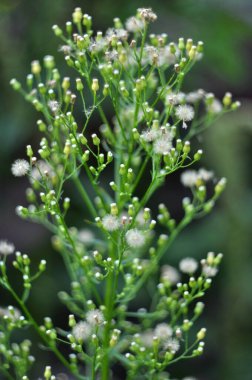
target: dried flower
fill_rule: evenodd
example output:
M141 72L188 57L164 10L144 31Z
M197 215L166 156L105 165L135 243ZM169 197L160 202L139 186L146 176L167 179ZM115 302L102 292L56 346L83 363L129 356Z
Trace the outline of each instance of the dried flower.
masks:
M157 15L153 12L151 8L140 8L139 7L138 12L141 18L145 21L149 22L153 22L157 19Z

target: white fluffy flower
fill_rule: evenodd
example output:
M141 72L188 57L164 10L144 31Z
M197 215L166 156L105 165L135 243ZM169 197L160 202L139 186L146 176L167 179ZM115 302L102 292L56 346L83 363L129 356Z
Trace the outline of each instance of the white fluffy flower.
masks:
M153 22L157 19L157 15L153 12L151 8L138 8L138 10L137 10L139 14L142 19L148 22Z
M212 103L209 105L207 105L207 108L208 112L215 114L217 114L221 112L223 108L222 104L218 99L214 99Z
M27 161L23 159L17 159L12 165L11 170L12 174L17 177L25 176L28 173L30 165L29 165L28 161Z
M104 321L104 316L102 312L98 309L94 309L96 310L91 310L87 312L86 317L86 319L89 325L93 326L97 326L102 324Z
M76 340L84 342L91 334L91 330L92 330L90 325L86 322L84 321L82 321L78 323L73 327L72 333Z
M164 348L168 350L172 353L175 354L180 348L180 344L178 340L174 338L171 338L167 340L164 345Z
M183 186L187 187L191 187L195 186L197 181L199 177L198 178L198 173L194 170L185 170L181 175L180 179Z
M120 227L120 223L117 217L109 214L105 216L104 216L102 220L102 222L104 229L111 232L116 230Z
M35 168L34 166L31 172L31 182L37 181L41 180L42 176L46 174L47 175L50 177L53 177L54 173L51 167L47 162L40 160L36 163L36 164Z
M78 235L78 239L81 243L88 244L92 243L94 239L94 235L92 231L88 229L81 229L80 231L79 229Z
M12 307L14 306L9 306L8 308L4 308L0 307L0 318L3 317L7 317L13 320L13 321L17 321L20 317L21 315L20 311L16 308Z
M213 178L213 174L214 175L212 171L209 171L203 168L200 168L198 172L198 174L199 178L206 182Z
M197 91L191 92L187 94L186 95L186 101L189 103L195 103L199 101L203 98L204 94L203 90L199 90Z
M185 93L181 92L177 92L179 93L171 93L167 94L166 99L166 104L177 105L184 101L185 99Z
M158 130L152 129L147 130L143 131L141 135L140 134L141 139L145 141L146 142L151 142L157 139L158 138L160 134Z
M176 108L175 112L176 116L178 119L184 121L182 122L190 121L193 119L195 114L194 109L192 106L188 105L180 105Z
M125 236L127 244L131 247L134 248L138 248L144 245L145 241L145 238L144 233L137 229L131 229L129 230L128 230Z
M156 154L164 154L169 153L172 147L172 135L168 133L166 133L163 135L154 142L153 149Z
M165 323L161 323L157 325L154 330L154 335L160 339L162 341L167 339L171 337L173 332L172 328L167 324Z
M53 113L57 113L60 109L60 103L54 100L50 100L48 103L48 106Z
M0 256L1 254L5 256L12 254L13 252L14 254L15 246L11 243L7 242L9 241L4 240L0 240Z
M126 28L129 32L136 32L141 31L144 27L144 22L140 19L137 18L133 16L127 19L125 24Z
M207 277L215 277L218 272L218 269L215 267L213 267L209 265L203 265L202 269L202 273Z
M192 274L193 273L197 270L198 266L198 265L197 261L193 258L187 257L189 258L185 258L180 261L179 266L180 270L184 273Z
M173 267L169 265L163 265L161 271L161 278L163 281L167 281L172 285L176 284L180 280L180 276L179 273L176 268Z
M145 347L152 347L153 345L153 336L154 338L153 332L152 330L148 330L140 334L140 338L142 343Z

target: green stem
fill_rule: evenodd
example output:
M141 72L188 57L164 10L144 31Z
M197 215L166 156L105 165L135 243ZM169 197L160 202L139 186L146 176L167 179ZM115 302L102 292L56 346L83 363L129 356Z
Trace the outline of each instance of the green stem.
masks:
M106 316L106 324L104 334L103 349L104 347L104 355L102 363L101 380L109 380L109 368L110 370L109 361L109 350L110 336L111 326L113 315L115 292L114 282L115 280L114 272L111 271L107 277L106 286L105 296ZM111 258L115 261L116 248L116 244L111 245Z
M82 197L82 198L87 206L90 213L93 217L94 219L97 215L97 213L86 191L79 178L79 177L74 176L73 179L74 182L79 192Z
M72 373L76 376L76 378L80 380L84 380L84 377L76 373L76 372L72 370L71 366L55 345L50 343L44 333L42 332L34 319L25 305L15 292L8 283L7 289L9 290L13 297L19 305L26 317L30 323L34 328L42 340L51 350L56 356L63 365Z

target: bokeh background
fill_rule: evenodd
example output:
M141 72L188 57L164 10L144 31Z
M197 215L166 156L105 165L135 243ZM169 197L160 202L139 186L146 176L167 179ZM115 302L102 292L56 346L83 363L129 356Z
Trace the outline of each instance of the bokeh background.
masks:
M26 180L17 180L10 175L10 165L15 158L24 157L26 144L31 143L37 144L39 138L35 124L37 116L34 109L9 88L9 81L13 76L23 81L29 72L30 62L57 51L59 41L52 35L51 26L56 23L62 25L69 19L74 6L81 6L85 12L94 16L95 30L105 30L116 16L124 19L135 13L136 7L151 6L159 16L158 21L152 27L153 32L166 32L171 38L186 37L205 41L205 57L192 71L185 84L185 90L204 89L222 97L226 89L242 102L242 107L235 113L228 115L201 136L201 143L205 152L204 163L205 168L213 168L217 176L227 176L229 186L212 215L186 229L173 246L166 260L174 264L183 256L193 256L200 259L210 250L225 253L221 272L207 297L207 306L201 323L208 327L207 349L204 356L191 362L184 362L173 370L178 378L191 374L202 380L252 380L252 257L251 253L252 245L252 192L251 188L252 146L252 4L251 0L150 0L146 1L134 0L73 1L69 0L0 0L0 229L0 237L13 241L18 249L33 256L35 261L47 256L48 271L35 287L29 306L38 320L42 322L42 316L49 315L63 327L67 317L55 296L60 289L67 289L66 275L60 259L50 245L50 236L43 228L19 219L15 214L15 205L25 203ZM179 183L179 178L175 177L169 188L159 195L169 204L174 205L174 201L185 195ZM33 378L38 378L42 373L41 363L58 366L47 352L42 352L34 368ZM11 302L1 290L0 300L1 306ZM171 211L175 217L179 217L181 211L173 206ZM65 71L63 60L57 52L56 59ZM38 349L35 343L35 355Z

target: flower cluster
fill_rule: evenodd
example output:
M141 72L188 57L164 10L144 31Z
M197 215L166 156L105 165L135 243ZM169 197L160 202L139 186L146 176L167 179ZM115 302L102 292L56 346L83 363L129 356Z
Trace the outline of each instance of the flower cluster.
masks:
M38 146L26 148L27 159L20 159L14 162L11 169L14 176L27 176L29 183L26 193L27 205L17 207L17 214L23 218L40 223L51 231L53 247L63 258L70 284L70 292L59 291L59 298L69 312L69 331L55 327L50 317L45 317L43 324L39 326L26 305L33 283L46 270L46 261L42 259L35 274L28 256L17 251L13 266L19 273L23 288L18 294L13 288L7 274L6 257L15 251L14 244L0 240L0 254L1 284L15 299L24 317L9 309L0 309L0 317L4 320L6 330L23 327L27 324L34 327L43 343L58 359L64 367L78 380L99 378L106 380L113 378L114 364L125 368L128 379L171 379L170 365L184 358L193 358L203 353L206 329L196 327L196 321L203 311L204 305L200 300L211 285L213 277L217 274L222 255L211 252L199 263L185 252L185 256L178 264L178 270L167 263L160 267L161 258L166 261L167 250L182 230L196 218L202 217L211 211L226 185L226 180L215 178L213 172L202 168L195 170L189 168L200 161L203 154L201 147L191 148L191 140L222 115L238 108L239 104L228 91L220 102L213 94L200 89L187 93L181 92L184 78L203 55L203 43L181 38L174 42L169 40L167 34L148 34L148 26L158 18L150 8L139 8L136 14L124 22L115 17L113 27L104 32L94 32L91 17L76 7L64 30L57 25L53 25L53 32L61 41L60 51L73 74L63 78L52 55L46 55L42 63L34 59L24 87L15 79L10 80L12 87L23 94L25 98L41 114L36 125L42 136ZM174 219L165 204L158 204L156 209L150 210L148 203L150 199L172 173L182 169L181 183L189 189L191 196L182 199L183 216L180 221ZM0 345L0 357L6 361L5 373L27 380L31 357L21 353L30 346L26 341L13 349L15 356L22 358L22 373L16 372L18 367ZM73 199L78 202L83 222L76 227L67 215ZM43 375L45 380L55 379L50 366L46 366ZM90 132L94 114L98 116L101 125ZM111 106L114 116L110 121L106 114L105 102ZM145 307L135 308L137 302L141 307L143 291L146 291ZM68 358L62 355L64 344L71 350ZM5 335L0 335L0 339L7 339Z

